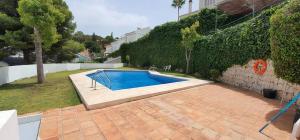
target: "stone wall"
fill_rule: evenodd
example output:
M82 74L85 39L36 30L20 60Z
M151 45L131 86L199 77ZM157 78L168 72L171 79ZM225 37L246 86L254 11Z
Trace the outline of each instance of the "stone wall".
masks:
M251 60L245 65L244 66L236 65L226 70L220 78L219 80L225 83L239 87L246 89L247 89L261 93L263 88L264 89L273 89L278 90L279 96L279 98L286 94L287 94L285 100L289 100L294 94L300 91L300 85L290 83L286 81L276 77L274 73L274 69L271 60L267 60L268 65L267 66L267 70L263 76L259 75L254 72L253 67L255 60Z

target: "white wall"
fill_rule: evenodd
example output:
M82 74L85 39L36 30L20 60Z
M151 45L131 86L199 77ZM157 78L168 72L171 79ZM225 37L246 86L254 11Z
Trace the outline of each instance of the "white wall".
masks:
M122 63L121 60L121 56L114 58L109 58L103 63L111 63L109 64L116 63Z
M120 49L120 46L124 43L128 43L133 42L144 36L150 32L151 30L151 28L149 27L145 28L139 29L138 30L125 34L124 36L115 41L111 43L111 47L106 48L106 49L105 53L107 54L112 53Z
M8 111L0 111L0 139L3 140L18 140L20 139L19 134L19 130L17 116L16 110L12 110Z
M27 78L31 77L36 76L36 65L19 65L21 66L16 66L0 67L0 85L1 85L15 81L20 79ZM53 73L63 71L69 71L83 69L92 69L111 68L116 68L123 67L123 63L111 64L89 63L67 63L65 64L44 64L44 72L47 73Z
M86 63L82 63L80 67L80 69L99 69L104 68L102 69L116 68L123 67L123 63L108 64L100 64Z
M3 79L7 79L6 83L11 82L22 78L26 78L30 77L35 76L37 72L36 71L36 66L34 65L23 65L19 66L11 66L7 67L8 68L6 72L2 73L2 68L0 68L0 79L7 76L8 77ZM3 67L5 68L7 68L5 67ZM0 80L1 81L3 80Z

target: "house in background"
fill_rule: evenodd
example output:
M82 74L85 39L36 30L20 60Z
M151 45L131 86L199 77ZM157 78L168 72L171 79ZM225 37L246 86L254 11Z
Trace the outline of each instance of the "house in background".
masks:
M76 58L75 58L71 61L74 63L80 63L91 62L92 61L90 52L86 49L85 50L77 54L76 53Z
M189 0L189 12L180 16L180 19L186 18L187 17L198 13L202 10L206 8L216 8L222 11L227 14L235 16L239 16L243 15L248 14L254 11L259 11L271 5L279 2L283 0L199 0L199 6L198 10L194 11L192 11L192 0Z
M118 39L110 44L105 46L106 50L104 54L106 55L104 56L106 56L120 49L121 45L125 43L128 43L133 42L141 38L147 34L151 31L151 28L149 27L145 27L147 28L139 28L135 31L128 33L127 33L123 36Z
M193 4L192 0L189 0L189 9L188 13L181 15L180 18L181 19L185 18L198 13L202 10L206 8L216 8L216 5L225 1L229 1L227 0L199 0L199 6L198 10L194 11L192 9L193 6L191 5Z

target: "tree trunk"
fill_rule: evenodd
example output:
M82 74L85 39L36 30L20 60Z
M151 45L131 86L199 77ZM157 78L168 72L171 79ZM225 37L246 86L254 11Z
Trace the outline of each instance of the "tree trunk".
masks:
M180 19L180 14L179 16L180 12L180 8L178 6L178 22Z
M186 74L189 74L189 70L190 64L191 54L192 50L191 49L187 49L186 47Z
M189 63L188 50L189 49L185 48L185 52L186 64L186 73L189 73Z
M43 65L42 47L42 44L40 34L37 28L34 27L34 39L35 49L36 57L37 73L37 82L40 84L44 82L45 80Z
M186 74L189 74L189 61L191 60L187 60L186 69Z
M31 64L30 53L31 52L27 49L23 49L25 50L21 50L23 51L24 59L25 63L27 64Z

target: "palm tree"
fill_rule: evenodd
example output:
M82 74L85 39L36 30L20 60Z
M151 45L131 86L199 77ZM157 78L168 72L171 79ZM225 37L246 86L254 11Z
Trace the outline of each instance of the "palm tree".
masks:
M182 7L185 3L185 0L173 0L172 6L175 8L177 8L178 12L178 22L179 20L179 12Z

